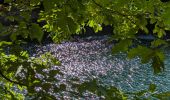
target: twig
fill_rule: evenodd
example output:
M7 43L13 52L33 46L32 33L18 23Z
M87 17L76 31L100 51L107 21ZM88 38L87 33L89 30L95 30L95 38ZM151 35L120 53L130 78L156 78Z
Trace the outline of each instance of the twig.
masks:
M113 13L117 14L126 18L132 22L134 24L135 24L137 23L128 17L126 16L136 16L134 15L128 15L121 13L120 12L111 10L104 7L98 3L94 0L91 0L95 3L94 4L101 8L109 11Z
M12 80L7 77L3 74L1 70L0 71L0 75L6 80L12 83L17 84L23 86L27 86L25 84L15 81Z

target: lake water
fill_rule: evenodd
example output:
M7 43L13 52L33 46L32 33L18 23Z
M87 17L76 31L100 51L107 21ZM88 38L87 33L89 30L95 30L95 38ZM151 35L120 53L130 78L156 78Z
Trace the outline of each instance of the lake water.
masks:
M167 51L166 57L167 56L165 63L165 71L157 75L154 75L150 64L141 64L140 59L136 57L135 59L130 59L132 60L127 59L126 54L121 53L119 54L114 55L111 53L111 49L114 44L109 44L106 42L108 38L107 36L97 37L92 37L80 38L75 42L76 41L68 42L64 42L60 44L48 43L44 44L40 46L29 47L30 52L34 55L33 56L42 54L45 52L50 52L57 58L61 61L62 65L61 67L60 65L61 70L64 72L65 76L64 78L61 78L61 82L67 82L68 79L74 77L78 77L81 81L85 81L94 78L96 78L100 80L102 84L110 86L115 86L125 92L136 91L143 90L148 88L149 84L157 84L157 88L156 92L161 92L170 91L170 53L169 55ZM34 50L36 50L36 54L35 52ZM58 77L60 76L55 76Z

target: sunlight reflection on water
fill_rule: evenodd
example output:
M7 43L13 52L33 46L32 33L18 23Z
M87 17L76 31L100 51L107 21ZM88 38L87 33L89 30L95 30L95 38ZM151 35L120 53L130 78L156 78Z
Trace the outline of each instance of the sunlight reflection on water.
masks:
M66 78L73 77L78 77L83 81L87 80L90 78L97 77L102 83L102 84L115 86L124 91L137 91L148 88L149 84L154 83L158 85L157 90L157 91L161 92L162 91L170 91L170 68L168 68L170 60L170 56L168 55L167 54L168 57L165 63L166 70L162 73L158 75L153 75L153 72L150 64L141 64L139 58L136 58L131 60L127 59L125 54L121 53L116 55L112 55L111 52L111 44L107 44L106 42L106 38L102 38L104 39L88 41L89 40L82 40L78 42L67 42L60 44L54 44L52 43L46 44L42 46L37 46L37 50L38 54L41 54L45 52L50 52L54 55L62 62L62 66L61 70L65 73L66 77Z

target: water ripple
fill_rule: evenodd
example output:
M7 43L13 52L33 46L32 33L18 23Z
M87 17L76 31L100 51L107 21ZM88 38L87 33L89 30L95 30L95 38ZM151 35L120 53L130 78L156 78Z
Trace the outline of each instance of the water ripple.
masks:
M165 61L166 68L165 72L164 72L157 76L153 75L153 72L150 64L141 64L139 58L137 58L130 60L126 58L126 55L121 53L116 55L112 55L111 53L111 49L110 49L113 44L109 44L105 42L107 37L105 37L105 38L88 41L87 39L83 40L83 39L77 42L65 42L61 44L55 44L53 43L45 44L42 46L37 46L33 48L28 48L36 50L35 52L31 52L31 53L36 54L42 54L45 52L50 52L58 58L62 63L62 67L63 67L62 71L66 74L66 78L73 77L78 77L83 81L89 78L96 77L104 84L107 85L111 85L116 86L123 90L124 91L137 91L142 89L146 89L150 83L156 83L158 86L158 91L170 91L170 68L167 67L170 65L169 61L170 57ZM61 76L57 76L55 77L59 77Z

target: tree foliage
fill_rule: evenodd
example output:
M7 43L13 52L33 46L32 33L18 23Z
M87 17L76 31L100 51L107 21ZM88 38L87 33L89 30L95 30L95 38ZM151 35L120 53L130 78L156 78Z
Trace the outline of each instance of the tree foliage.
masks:
M27 89L29 95L34 95L40 96L40 94L43 99L43 93L47 93L49 87L55 87L54 84L40 80L35 77L38 72L46 77L47 77L42 70L51 66L50 64L60 64L49 54L43 56L45 57L36 58L30 58L27 52L23 50L20 46L24 41L26 39L36 40L39 42L41 42L45 33L47 33L54 41L58 43L64 40L70 39L72 34L79 34L83 31L85 26L88 26L93 28L95 32L102 31L102 25L110 25L114 28L112 39L118 42L113 48L113 53L123 52L127 53L129 58L133 58L137 56L141 58L141 62L144 63L151 62L155 73L161 72L164 68L164 61L165 57L162 49L168 46L168 42L162 38L169 34L165 32L170 31L170 2L162 2L159 0L4 0L4 2L0 4L0 34L1 38L0 45L0 70L1 80L3 83L0 90L6 95L0 95L0 97L9 98L16 98L13 91L10 89L17 84L18 88L22 88ZM138 44L137 46L133 46L135 41L137 40L137 34L141 29L144 33L153 35L157 38L150 42L150 46L146 46L142 44ZM31 87L35 87L37 86L41 86L42 90L39 95L33 90L35 89ZM54 74L62 74L54 70L49 72L51 76L49 80L53 80ZM11 41L4 41L3 37L9 37ZM152 25L150 24L154 25L154 29L147 28L147 25ZM51 95L47 96L48 99L53 98ZM16 93L15 95L22 98L22 96ZM8 52L6 51L9 47L12 49ZM57 89L62 90L59 86ZM47 59L49 56L51 60ZM43 63L42 58L45 60Z

